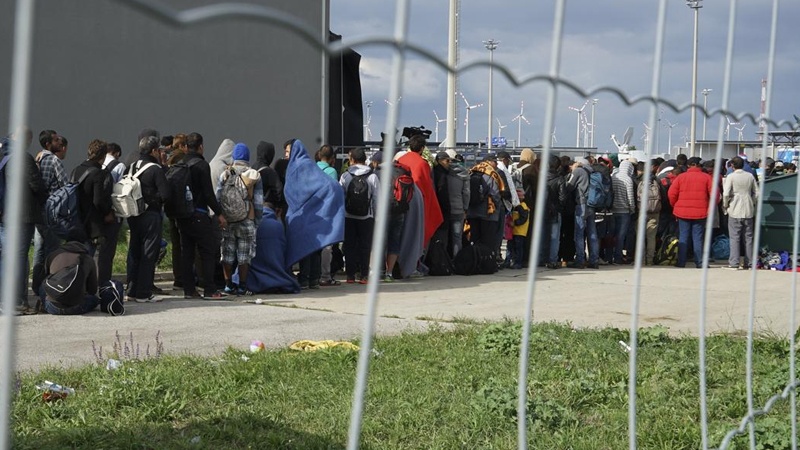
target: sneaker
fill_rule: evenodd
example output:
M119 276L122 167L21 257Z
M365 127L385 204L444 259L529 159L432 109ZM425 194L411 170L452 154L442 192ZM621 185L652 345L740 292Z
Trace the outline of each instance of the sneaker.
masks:
M735 266L725 265L727 266L722 266L723 269L734 270L740 270L740 268L739 266Z
M318 284L314 284L316 285L310 285L309 284L308 289L313 290L318 290L320 289L320 285Z
M601 265L614 265L616 264L612 261L609 261L607 262L601 258L601 259L598 260L598 264Z
M201 299L204 297L199 294L197 291L187 294L184 295L184 299Z
M228 297L229 296L225 293L221 291L218 290L214 292L209 294L204 294L203 297L205 299L223 299Z
M236 292L237 295L240 296L251 296L255 294L253 292L246 289L247 288L239 287Z
M597 263L593 263L595 264L587 264L586 268L593 269L599 269L599 264Z
M123 304L118 297L114 297L108 304L106 307L106 311L109 315L114 316L120 316L124 315L125 309Z
M337 286L341 285L341 282L337 280L333 279L328 279L330 280L322 280L320 283L321 286Z
M346 282L346 284L354 284L356 282L355 279L347 279Z
M166 295L167 293L167 291L161 288L154 285L151 289L151 292L156 295Z
M546 268L554 270L557 269L561 268L561 264L556 262L557 263L547 263L545 266Z
M567 264L567 267L570 268L578 269L582 269L585 267L584 264L585 263L579 262L574 261L572 262Z
M130 296L126 296L125 299L126 302L135 302L135 297Z
M236 286L232 285L228 285L224 287L224 293L230 295L235 294L238 292L238 288Z
M388 283L393 283L395 280L392 275L386 275L382 280L383 282Z
M358 284L364 285L368 284L368 279L366 278L361 278L358 282Z
M152 293L149 297L145 298L136 298L134 299L136 303L154 303L161 302L163 299L160 297L158 297L153 294Z

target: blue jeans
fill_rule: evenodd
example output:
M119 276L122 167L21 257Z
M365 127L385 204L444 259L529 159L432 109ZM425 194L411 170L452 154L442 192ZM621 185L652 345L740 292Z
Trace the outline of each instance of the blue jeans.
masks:
M621 263L623 259L622 251L625 247L626 240L628 233L632 217L633 216L629 213L618 214L620 213L614 213L615 229L615 247L612 262Z
M61 240L48 228L42 224L35 225L36 231L34 238L34 246L32 284L33 291L38 293L45 277L45 258L59 247Z
M543 246L541 256L541 260L546 263L557 263L559 259L559 250L561 227L561 216L559 212L554 218L546 219L544 227L545 233L543 233Z
M18 303L22 305L28 305L27 293L28 285L28 275L30 268L28 253L34 235L35 225L28 223L22 223L19 253L17 255L17 261L21 268L21 282L19 288L19 292ZM4 224L0 223L0 253L5 248L6 238L6 232ZM0 285L2 285L2 278L0 278ZM0 273L2 273L1 266L0 267Z
M703 243L706 219L705 218L692 220L682 219L678 218L679 233L678 256L677 267L684 267L686 262L690 236L692 243L695 263L698 268L702 267Z
M449 245L452 250L452 254L451 257L455 257L462 248L463 244L462 244L464 224L464 217L460 218L462 219L450 220L450 232L449 237L450 241Z
M589 258L588 263L591 265L597 264L599 256L599 242L595 220L595 209L579 203L575 208L575 225L574 238L576 249L576 253L575 262L581 264L585 262L585 241L588 240L589 252Z
M84 299L83 303L68 307L63 307L57 306L49 300L44 297L43 301L44 308L47 313L54 315L79 315L84 314L93 310L99 305L100 301L96 295L91 294L87 294Z

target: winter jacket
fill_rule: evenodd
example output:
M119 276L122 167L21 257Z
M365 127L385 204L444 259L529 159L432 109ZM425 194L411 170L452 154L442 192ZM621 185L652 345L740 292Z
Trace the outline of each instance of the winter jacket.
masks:
M71 177L71 182L77 182L86 171L91 171L82 182L78 189L79 217L84 226L85 236L74 236L75 240L88 241L102 236L106 217L112 210L111 196L113 189L113 181L110 173L102 169L100 164L90 160L86 160L73 170Z
M48 191L43 181L39 170L32 156L26 152L24 156L25 163L25 177L23 181L24 185L22 201L22 222L29 224L37 223L39 224L43 223L43 214L44 204L48 197ZM6 176L6 192L8 192L11 179L7 176L10 165L10 159L3 170ZM4 222L4 217L0 215L0 222ZM6 149L6 143L3 143L3 148ZM4 210L8 210L6 204ZM0 199L0 201L5 201L5 199ZM4 157L8 153L4 153Z
M707 217L710 197L713 186L713 178L698 167L692 166L687 171L675 178L670 187L668 192L668 196L670 203L673 208L673 215L677 218L687 220L703 219Z
M446 219L453 220L463 220L466 212L469 207L470 194L469 171L458 165L451 165L449 170L447 179L450 204L450 216Z
M536 195L537 173L536 168L533 164L536 159L535 153L530 149L527 148L522 150L517 168L522 168L522 188L525 194L525 200L531 209L534 207Z
M635 170L633 165L630 161L626 160L620 163L619 170L611 177L613 192L613 203L611 208L611 212L617 214L631 214L635 212L636 207L635 184L633 178L633 174Z
M723 189L723 207L731 218L741 219L754 217L759 191L758 185L754 177L749 173L740 168L725 177Z
M215 196L215 191L212 185L211 172L210 165L205 160L201 154L193 153L188 153L184 159L187 164L194 159L200 159L200 161L190 166L190 188L193 195L193 200L195 208L200 212L208 213L210 208L217 215L222 213L221 207ZM216 178L214 184L219 180Z
M436 195L443 218L449 218L451 215L448 177L449 170L440 165L436 165L433 169L433 178Z
M556 171L552 170L548 172L547 185L547 192L545 216L546 219L555 219L559 213L563 212L569 196L565 178Z
M572 170L567 180L567 187L569 191L574 193L575 205L586 205L588 200L588 196L589 180L590 174L594 171L592 167L588 165L584 165L579 168Z
M379 180L377 174L367 166L362 164L356 164L350 166L340 177L339 183L344 190L345 198L345 203L348 193L348 187L353 177L363 175L372 172L366 178L369 188L369 196L370 206L368 215L364 216L356 216L349 214L345 209L345 218L365 219L374 217L377 208L377 204L379 197Z

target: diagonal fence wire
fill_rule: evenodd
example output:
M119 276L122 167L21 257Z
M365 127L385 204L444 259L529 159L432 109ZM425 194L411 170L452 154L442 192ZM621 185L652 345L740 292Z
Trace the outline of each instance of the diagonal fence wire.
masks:
M612 94L628 107L643 103L651 103L650 126L656 124L655 112L660 105L678 113L695 108L707 117L720 116L720 126L715 162L719 168L723 138L723 117L728 116L777 128L791 128L794 124L787 120L776 121L769 117L775 56L775 46L779 0L774 0L770 46L767 106L765 115L760 118L749 112L736 113L727 109L733 54L733 34L737 0L731 0L731 9L722 108L709 110L693 102L679 104L660 97L658 89L661 69L666 0L660 2L651 95L630 96L615 86L601 86L587 90L560 75L560 65L566 0L557 0L553 23L553 38L549 73L519 76L501 63L477 61L457 67L451 66L431 51L407 41L409 0L397 0L395 34L392 38L377 36L327 43L318 32L299 19L274 8L246 3L223 3L178 11L157 0L117 0L163 22L184 26L234 18L259 21L287 29L328 56L338 55L350 48L374 45L389 47L394 50L392 81L390 86L391 98L399 97L403 87L402 72L406 56L416 55L450 73L461 73L490 66L517 87L540 82L549 85L546 115L544 121L544 135L549 135L554 123L557 89L565 89L585 98L602 93ZM348 449L358 448L369 367L369 354L376 315L378 287L377 268L382 259L375 250L384 248L389 198L389 177L383 177L371 261L372 271L368 288L368 304L348 440ZM19 283L18 268L11 259L18 249L19 222L8 223L4 256L4 276L12 278L3 287L3 319L6 347L1 361L0 396L0 425L8 431L13 362L14 319L12 315L15 287ZM15 30L10 129L18 131L27 119L31 42L34 0L17 0ZM794 363L795 343L791 342L789 383L782 393L771 398L763 409L754 410L752 394L752 347L755 300L755 268L753 266L748 334L748 414L737 428L727 434L721 448L726 448L734 437L749 427L751 449L755 444L752 425L756 417L768 413L779 399L791 398L792 448L796 449L796 380ZM518 421L518 448L526 450L528 439L526 412L527 379L530 337L539 249L539 241L535 240L530 256L523 339L520 351ZM640 217L637 224L636 261L636 278L632 303L631 347L629 391L629 448L636 449L636 414L635 391L638 315L640 294L644 220ZM703 253L703 286L701 290L700 357L702 428L703 449L707 448L707 416L705 376L705 318L708 257L710 253L710 222L707 222ZM534 229L540 229L543 223L544 183L547 167L544 163L540 168L534 218ZM11 176L9 214L15 217L21 206L22 178ZM390 105L386 128L392 138L399 113L399 105ZM18 152L11 160L12 173L22 173L22 155ZM796 281L792 288L790 330L795 327ZM796 215L794 223L793 256L798 252L798 226L800 222ZM550 139L545 139L541 157L546 162L552 150ZM0 449L9 448L8 433L2 434ZM756 224L760 224L764 201L760 199ZM797 185L796 214L800 211L800 184ZM390 158L396 149L387 144L383 149ZM709 218L713 219L715 209L712 201L709 205ZM762 151L766 157L767 137L764 133ZM758 226L754 243L756 254L760 231ZM715 182L712 199L720 192ZM652 144L647 143L647 155L652 154ZM646 189L641 206L646 204L648 194ZM645 181L649 180L651 170L646 170ZM763 176L759 184L763 194L764 182ZM647 158L646 169L652 164Z

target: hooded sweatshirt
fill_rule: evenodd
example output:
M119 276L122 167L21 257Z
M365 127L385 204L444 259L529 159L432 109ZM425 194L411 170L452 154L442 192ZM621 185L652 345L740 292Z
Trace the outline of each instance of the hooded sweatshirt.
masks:
M582 166L572 170L567 180L567 186L569 190L574 191L574 197L576 205L586 205L588 200L589 176L595 170L588 164L582 164Z
M213 192L215 192L218 186L220 175L225 171L226 167L232 164L233 160L232 155L235 144L232 140L226 138L221 143L215 155L209 163L210 167Z
M367 166L362 164L356 164L351 166L341 175L339 182L342 187L346 200L348 187L350 183L355 176L360 176L372 172L366 179L369 189L369 194L370 208L367 216L357 216L350 214L345 210L345 218L365 219L374 217L377 207L379 188L379 182L377 174Z
M262 181L263 195L264 201L272 204L278 206L282 204L282 197L283 185L277 171L271 166L273 162L275 154L275 148L273 143L260 141L257 148L257 157L256 162L252 167L260 174Z
M613 202L611 212L617 214L631 214L635 212L636 208L635 185L633 180L634 166L630 161L625 160L620 163L619 170L612 176Z
M469 171L462 167L456 164L451 164L447 179L448 185L448 191L450 202L450 213L449 220L463 220L466 212L469 206L470 194L470 188Z

